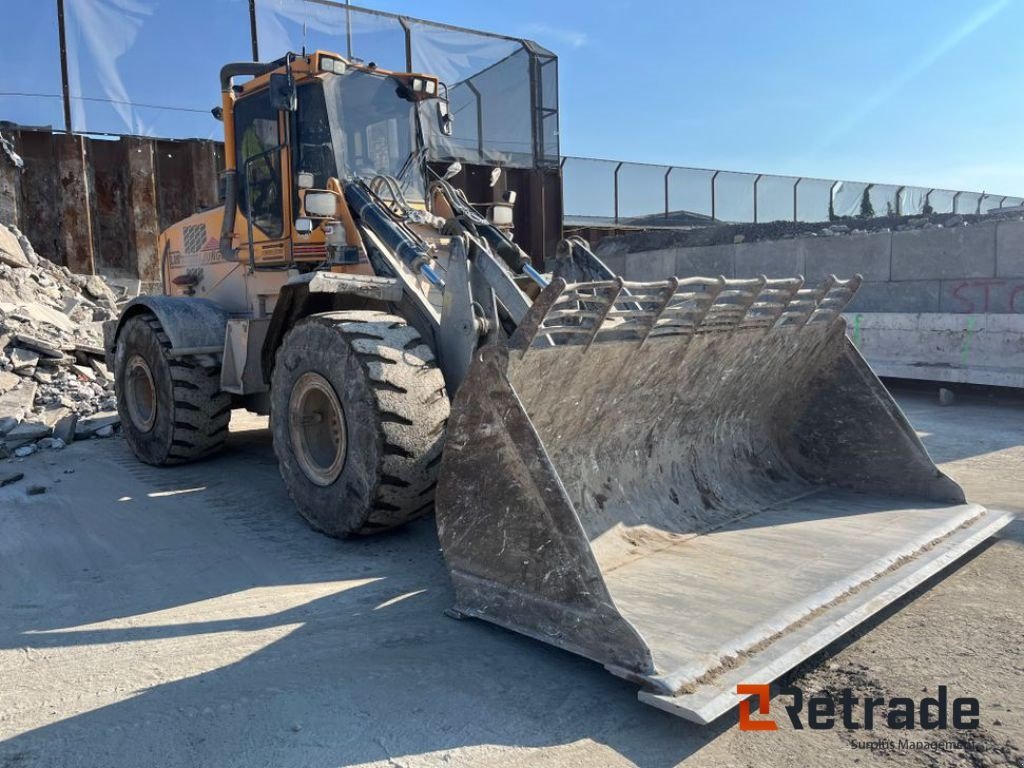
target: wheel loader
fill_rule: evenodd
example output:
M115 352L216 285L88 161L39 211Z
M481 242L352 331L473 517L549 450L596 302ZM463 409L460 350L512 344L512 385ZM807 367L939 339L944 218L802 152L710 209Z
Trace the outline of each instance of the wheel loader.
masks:
M232 408L268 414L281 475L300 515L331 537L378 533L435 510L440 543L454 586L453 616L483 619L596 661L639 686L642 701L704 724L738 704L737 685L770 682L990 537L1011 518L966 502L961 488L937 469L904 416L844 333L843 310L860 284L857 276L807 285L801 277L738 279L695 277L638 283L614 275L580 239L564 239L548 264L534 264L510 232L509 201L472 202L453 182L459 166L438 174L425 160L424 129L451 132L445 84L426 74L393 72L317 50L270 62L227 64L220 75L225 147L224 204L175 224L159 236L164 294L139 296L105 330L124 436L139 460L159 466L202 459L224 446Z

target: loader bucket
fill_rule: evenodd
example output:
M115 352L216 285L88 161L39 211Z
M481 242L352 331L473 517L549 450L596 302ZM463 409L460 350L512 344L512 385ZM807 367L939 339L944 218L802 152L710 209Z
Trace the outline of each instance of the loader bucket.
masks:
M845 336L841 312L861 281L830 279L814 288L800 280L673 279L655 284L614 281L568 284L558 277L543 291L509 341L480 349L453 404L436 503L441 546L453 579L457 614L481 618L600 662L611 672L641 684L640 700L698 722L709 722L738 703L737 683L768 683L988 538L1011 518L965 502L961 488L936 468L901 411Z

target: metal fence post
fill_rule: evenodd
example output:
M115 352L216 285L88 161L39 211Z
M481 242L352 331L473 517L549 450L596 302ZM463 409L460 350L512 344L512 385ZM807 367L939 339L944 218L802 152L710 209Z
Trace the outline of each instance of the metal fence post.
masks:
M842 182L836 179L830 187L829 194L829 216L830 220L835 216L834 201L834 196L836 187Z
M404 33L405 53L406 71L410 72L414 71L413 64L411 30L407 17L403 16L399 18L399 24L403 29Z
M764 174L758 174L755 179L753 185L753 222L758 223L758 203L757 190L758 184Z
M253 62L259 62L259 56L256 9L255 4L256 0L249 0L249 13L252 57Z
M901 216L902 207L901 198L902 194L906 187L901 185L896 191L895 202L895 212L896 216Z
M476 104L477 150L482 161L484 154L484 127L482 111L482 97L480 92L469 79L462 81L474 96Z
M716 218L716 180L721 170L716 170L711 178L711 218L714 222Z
M798 222L798 187L803 179L802 177L796 179L793 186L793 221L794 223Z
M59 51L61 70L61 77L65 130L68 134L72 132L72 119L69 86L69 77L67 55L64 7L64 0L57 0L58 33L59 37Z
M620 169L624 165L624 161L620 161L616 166L613 177L614 189L614 223L619 224L619 192L618 177Z
M351 13L349 0L346 0L346 58L350 59L353 57L352 32Z
M963 191L959 191L954 194L952 202L952 213L958 213L958 200Z
M669 217L670 213L670 208L669 177L675 167L669 166L664 177L664 192L665 214L666 221Z

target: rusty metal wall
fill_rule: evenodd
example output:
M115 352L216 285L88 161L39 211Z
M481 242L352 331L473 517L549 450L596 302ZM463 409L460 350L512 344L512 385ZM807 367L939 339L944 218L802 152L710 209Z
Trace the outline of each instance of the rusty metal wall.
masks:
M1 128L25 162L20 171L0 157L0 216L16 224L28 236L39 253L77 273L99 273L158 282L160 273L157 240L160 231L195 212L218 204L218 174L224 167L222 143L205 140L173 140L138 137L105 138L52 132L44 129ZM507 186L518 194L515 210L516 240L540 263L553 252L562 232L560 178L557 170L507 169ZM491 167L466 164L463 180L471 200L490 200L489 183Z
M110 138L57 133L44 129L2 129L24 161L22 170L0 158L0 181L4 214L30 238L39 253L77 273L95 273L153 281L159 280L158 232L172 223L218 202L217 177L223 166L223 145L207 140L173 140L132 137Z

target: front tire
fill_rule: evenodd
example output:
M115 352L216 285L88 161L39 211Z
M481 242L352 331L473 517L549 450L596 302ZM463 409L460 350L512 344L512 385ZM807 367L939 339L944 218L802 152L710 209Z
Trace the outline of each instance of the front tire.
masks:
M400 318L380 312L350 311L318 314L303 319L285 336L276 358L271 385L271 426L281 474L298 510L314 528L332 536L373 533L398 526L431 510L449 410L443 379L431 351L418 334Z
M189 462L211 455L222 447L227 437L232 397L219 389L219 367L203 367L194 358L170 356L171 344L157 318L153 314L145 313L127 319L119 335L115 356L115 386L118 410L123 434L136 456L144 462L158 466Z

